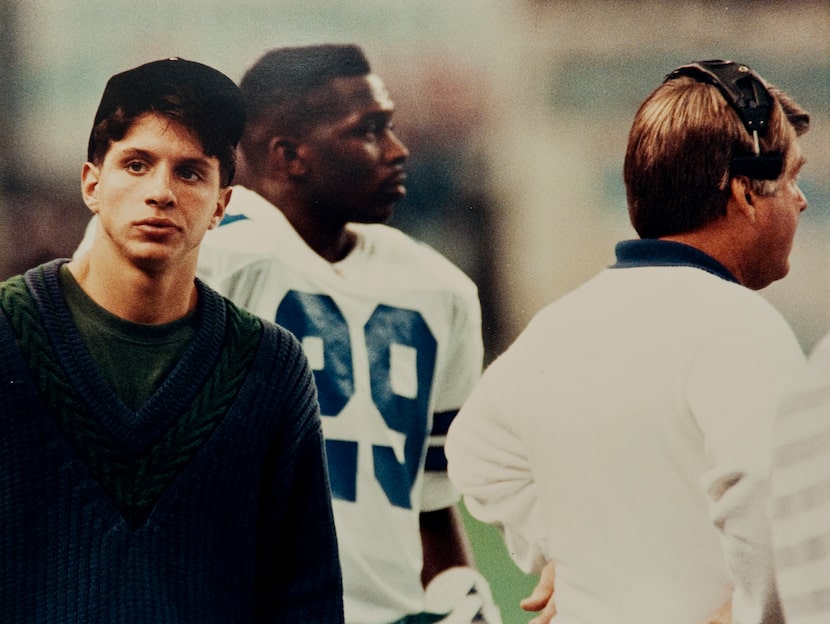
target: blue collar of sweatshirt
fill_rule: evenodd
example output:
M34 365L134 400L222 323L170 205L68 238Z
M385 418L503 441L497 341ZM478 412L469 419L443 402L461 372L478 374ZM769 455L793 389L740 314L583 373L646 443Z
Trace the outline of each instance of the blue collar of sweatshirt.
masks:
M617 262L609 268L630 268L656 266L681 266L698 268L735 283L739 283L732 273L719 262L707 254L691 246L681 243L656 239L639 239L619 242L615 250Z

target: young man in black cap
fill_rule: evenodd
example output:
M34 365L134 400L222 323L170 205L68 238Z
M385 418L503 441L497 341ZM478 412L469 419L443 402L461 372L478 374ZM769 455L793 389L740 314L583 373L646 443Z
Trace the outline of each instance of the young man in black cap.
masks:
M100 223L90 249L71 261L54 260L0 284L0 413L5 428L0 445L0 620L19 622L220 622L342 622L342 591L315 388L309 366L297 341L286 331L242 311L194 278L202 235L221 221L231 193L236 147L245 119L239 90L228 77L207 66L178 58L149 63L110 78L97 112L82 173L82 196Z

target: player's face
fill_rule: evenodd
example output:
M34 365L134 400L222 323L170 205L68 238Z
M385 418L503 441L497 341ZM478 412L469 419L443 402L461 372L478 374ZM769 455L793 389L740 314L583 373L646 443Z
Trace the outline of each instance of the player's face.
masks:
M330 121L318 125L303 141L308 153L309 174L307 180L313 204L335 213L326 215L343 223L352 221L368 223L385 222L392 216L394 205L405 196L405 175L403 167L408 155L408 150L393 132L391 121L395 108L381 79L375 75L337 78L330 84L330 100L336 108Z
M752 287L760 289L785 276L789 270L789 258L800 214L807 208L807 201L798 184L798 175L804 163L800 148L796 142L793 147L793 151L788 160L787 170L779 181L778 191L772 196L755 198L757 223L758 255Z
M87 206L99 216L101 225L96 243L110 246L119 257L147 270L160 269L173 265L178 261L195 266L199 245L206 231L218 224L230 195L230 188L220 188L220 172L218 159L205 154L199 140L185 127L161 115L149 113L137 118L121 140L113 142L100 166L86 162L82 175L82 189Z

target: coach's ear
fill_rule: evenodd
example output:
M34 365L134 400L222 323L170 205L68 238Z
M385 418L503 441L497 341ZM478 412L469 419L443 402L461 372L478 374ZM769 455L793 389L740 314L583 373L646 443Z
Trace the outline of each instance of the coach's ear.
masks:
M756 215L755 196L751 186L750 180L745 176L736 176L730 179L730 195L727 206L727 211L732 210L738 212L751 222L755 221Z
M301 153L302 151L301 146L297 140L287 137L277 136L272 138L269 144L269 154L276 169L292 177L301 177L305 175L307 171L306 163Z

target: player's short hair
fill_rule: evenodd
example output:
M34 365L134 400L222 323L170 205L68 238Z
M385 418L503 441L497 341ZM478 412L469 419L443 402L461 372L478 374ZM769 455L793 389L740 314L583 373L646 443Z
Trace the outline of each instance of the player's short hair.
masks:
M693 231L725 215L729 192L730 166L733 157L753 153L753 140L737 113L715 86L687 76L682 76L663 83L648 96L637 112L630 131L624 166L624 175L630 219L640 238L654 238ZM791 152L796 138L809 128L809 115L782 90L767 84L773 101L767 132L760 138L761 154L778 152L784 156L784 172L793 166ZM763 195L775 194L778 180L751 180L753 191Z
M219 160L222 187L230 185L234 176L236 164L236 146L241 136L245 121L244 104L239 90L232 80L217 70L204 64L177 58L171 58L148 63L115 75L108 80L96 113L88 145L87 159L98 166L103 161L112 143L123 138L137 118L148 112L160 114L188 128L199 140L205 153Z
M246 72L239 85L244 97L248 122L241 146L252 165L262 159L269 139L277 135L286 135L298 138L323 120L330 111L313 99L333 80L340 77L357 77L371 74L370 64L361 48L352 44L323 44L317 45L279 48L268 51Z

